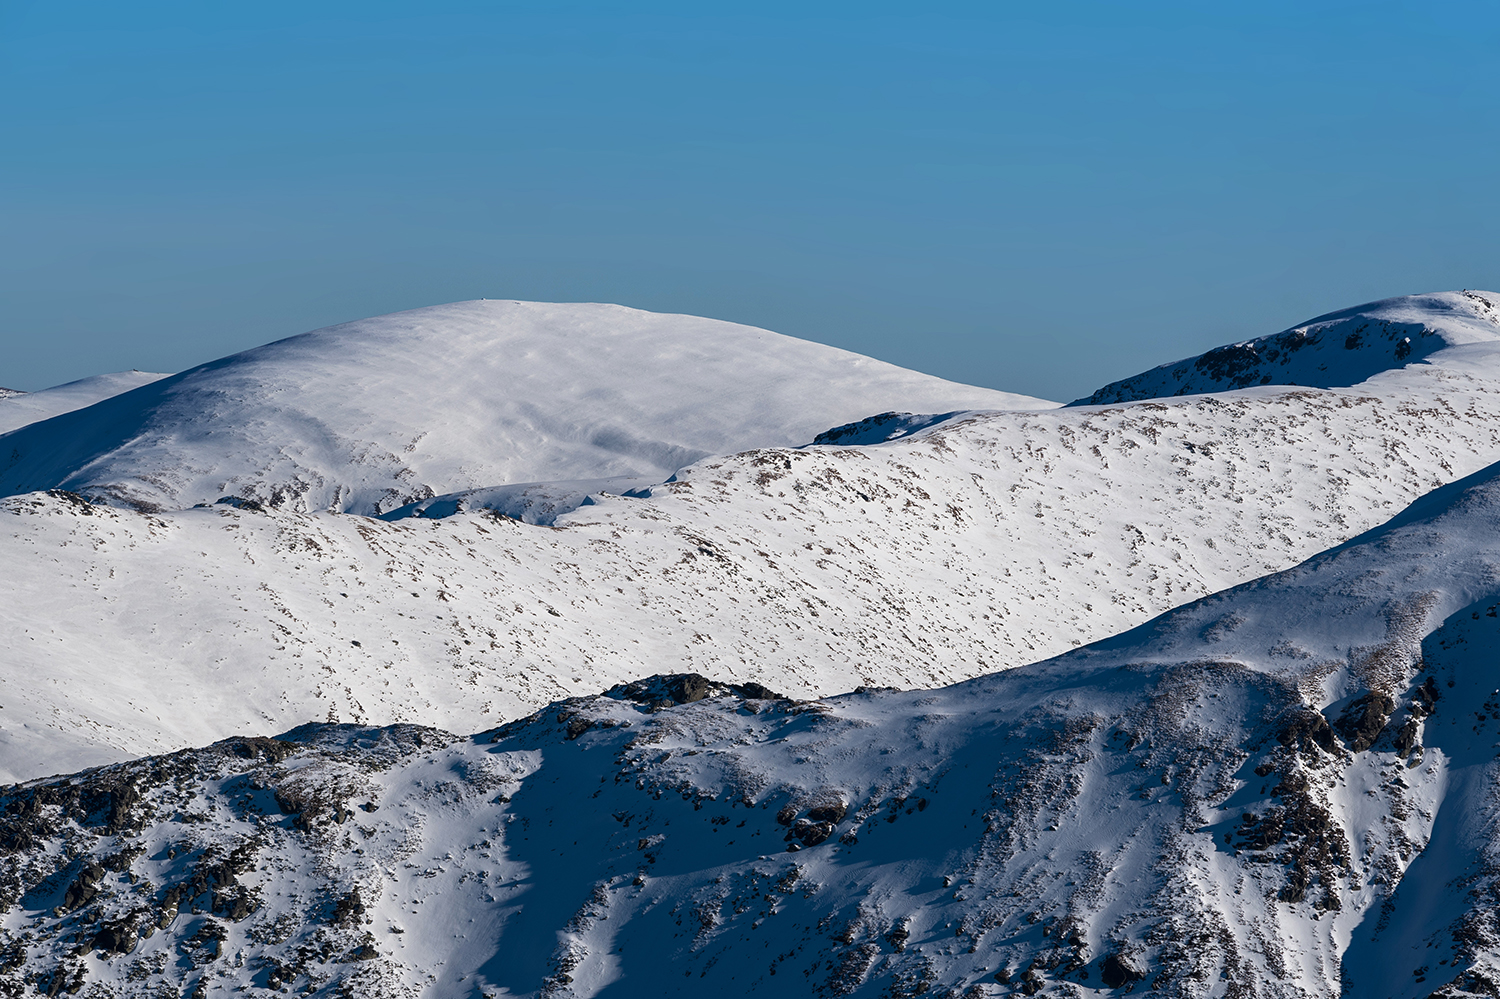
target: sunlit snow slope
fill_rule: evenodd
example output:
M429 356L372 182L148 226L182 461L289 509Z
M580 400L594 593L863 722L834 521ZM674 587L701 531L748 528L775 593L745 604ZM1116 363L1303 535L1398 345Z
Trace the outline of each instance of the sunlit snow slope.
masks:
M142 510L180 509L232 495L290 509L376 514L441 493L507 483L631 476L663 477L707 455L757 446L805 444L822 430L886 409L937 412L971 409L1051 408L1055 403L942 380L837 349L731 323L602 305L556 305L477 300L416 310L318 330L203 365L133 393L16 432L0 442L0 495L60 487Z
M29 424L89 406L103 400L168 377L164 374L132 370L85 378L36 392L12 392L0 389L0 435Z
M22 778L212 740L238 730L277 731L312 717L369 723L411 721L470 731L555 699L657 672L693 671L813 697L864 685L933 686L1028 662L1107 637L1181 603L1291 565L1377 525L1423 493L1500 458L1500 360L1493 340L1449 348L1345 390L1260 388L1128 405L966 415L885 444L756 450L703 460L635 498L599 495L547 529L478 513L386 523L366 518L227 507L146 515L39 494L9 499L0 510L0 630L11 666L0 711L0 771Z
M18 989L108 986L118 995L254 987L391 996L949 996L1146 994L1165 997L1492 996L1500 989L1500 867L1496 844L1500 797L1500 466L1424 497L1388 525L1297 567L1180 608L1132 632L1050 661L936 690L864 691L797 704L759 686L724 687L690 676L657 678L558 703L526 720L464 739L428 729L316 726L10 789L0 799L2 981Z

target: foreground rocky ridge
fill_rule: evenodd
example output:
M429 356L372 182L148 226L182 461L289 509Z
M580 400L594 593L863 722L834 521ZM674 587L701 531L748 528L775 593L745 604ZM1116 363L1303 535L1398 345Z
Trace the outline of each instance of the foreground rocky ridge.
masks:
M124 995L265 988L329 995L700 995L709 990L807 995L1084 995L1135 991L1168 996L1491 995L1500 987L1495 730L1500 707L1500 468L1437 491L1382 528L1293 569L1180 608L1133 632L1047 662L930 691L865 690L815 701L790 701L765 688L676 674L618 686L469 738L413 727L307 726L276 740L248 739L7 788L1 795L6 989Z

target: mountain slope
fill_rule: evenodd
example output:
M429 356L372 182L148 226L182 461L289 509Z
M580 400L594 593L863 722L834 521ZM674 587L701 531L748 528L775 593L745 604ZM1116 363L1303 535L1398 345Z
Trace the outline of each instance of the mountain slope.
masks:
M0 435L30 424L92 405L100 401L168 377L164 374L132 370L89 377L35 392L13 392L0 389Z
M1500 295L1490 292L1462 291L1393 298L1324 315L1277 334L1219 348L1195 357L1164 365L1108 385L1070 405L1096 405L1237 389L1266 384L1330 387L1353 386L1379 373L1422 361L1436 351L1472 344L1490 344L1500 336Z
M233 495L299 511L328 510L374 515L436 494L505 483L647 475L659 480L703 456L757 446L804 444L823 429L886 409L940 412L969 409L1050 408L1055 403L945 381L841 350L735 324L609 306L477 301L415 310L315 331L203 365L140 391L12 433L0 447L0 495L60 487L145 510L179 509Z
M568 996L745 994L939 996L1120 994L1253 997L1491 995L1500 985L1500 933L1493 927L1500 693L1500 466L1428 495L1388 525L1295 568L1182 607L1128 634L1050 661L933 691L866 691L799 704L758 686L724 687L693 676L658 677L556 704L526 720L466 739L429 729L308 726L277 740L235 739L211 748L8 789L0 838L12 872L0 885L8 985L56 988L108 983L114 994L252 986L385 995Z
M1386 373L1352 390L1260 389L1123 406L968 415L884 444L758 450L706 460L639 496L593 496L547 529L476 513L392 522L230 507L146 515L41 495L8 499L0 510L0 629L13 670L0 713L0 765L14 779L215 740L235 731L278 731L312 717L369 723L410 720L464 732L525 713L549 701L665 670L756 682L805 698L868 685L933 686L1024 663L1111 635L1194 598L1291 565L1376 525L1425 492L1500 457L1500 364L1483 344L1433 353L1429 363Z

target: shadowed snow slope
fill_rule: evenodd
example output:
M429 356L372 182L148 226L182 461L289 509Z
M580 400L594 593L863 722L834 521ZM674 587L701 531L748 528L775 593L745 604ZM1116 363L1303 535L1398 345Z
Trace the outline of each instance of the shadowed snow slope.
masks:
M30 424L95 404L100 401L160 380L169 375L133 370L89 377L35 392L10 393L0 389L0 435Z
M1378 373L1420 361L1437 350L1474 343L1490 343L1500 338L1500 295L1490 292L1462 291L1393 298L1324 315L1281 333L1215 349L1202 355L1158 367L1104 387L1071 405L1092 405L1211 392L1268 384L1330 387L1355 385Z
M949 382L844 351L744 326L693 317L655 314L614 306L475 301L415 310L315 331L203 365L140 391L13 433L0 446L0 494L60 487L145 510L181 509L231 494L288 509L378 514L436 494L509 483L642 476L662 477L704 456L756 446L804 444L830 426L891 409L936 412L971 409L1050 408L1055 403Z
M389 996L978 996L1145 994L1170 997L1493 996L1500 987L1496 823L1500 810L1500 617L1500 486L1493 468L1424 498L1390 524L1295 568L1182 607L1126 635L1037 665L925 692L866 691L799 704L758 686L726 686L691 676L661 677L558 703L529 718L468 739L416 727L306 726L278 740L249 739L9 789L0 800L6 984L74 988L105 982L123 995L251 986Z

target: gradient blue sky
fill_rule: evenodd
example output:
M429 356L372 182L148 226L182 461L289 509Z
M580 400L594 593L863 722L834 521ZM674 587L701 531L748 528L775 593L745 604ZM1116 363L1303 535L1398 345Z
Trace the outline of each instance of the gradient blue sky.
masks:
M1217 3L757 4L380 2L124 3L0 1L0 385L31 389L122 367L170 371L310 328L379 313L474 297L605 302L747 322L965 381L1066 400L1139 369L1366 300L1403 293L1500 284L1500 6L1492 3Z

